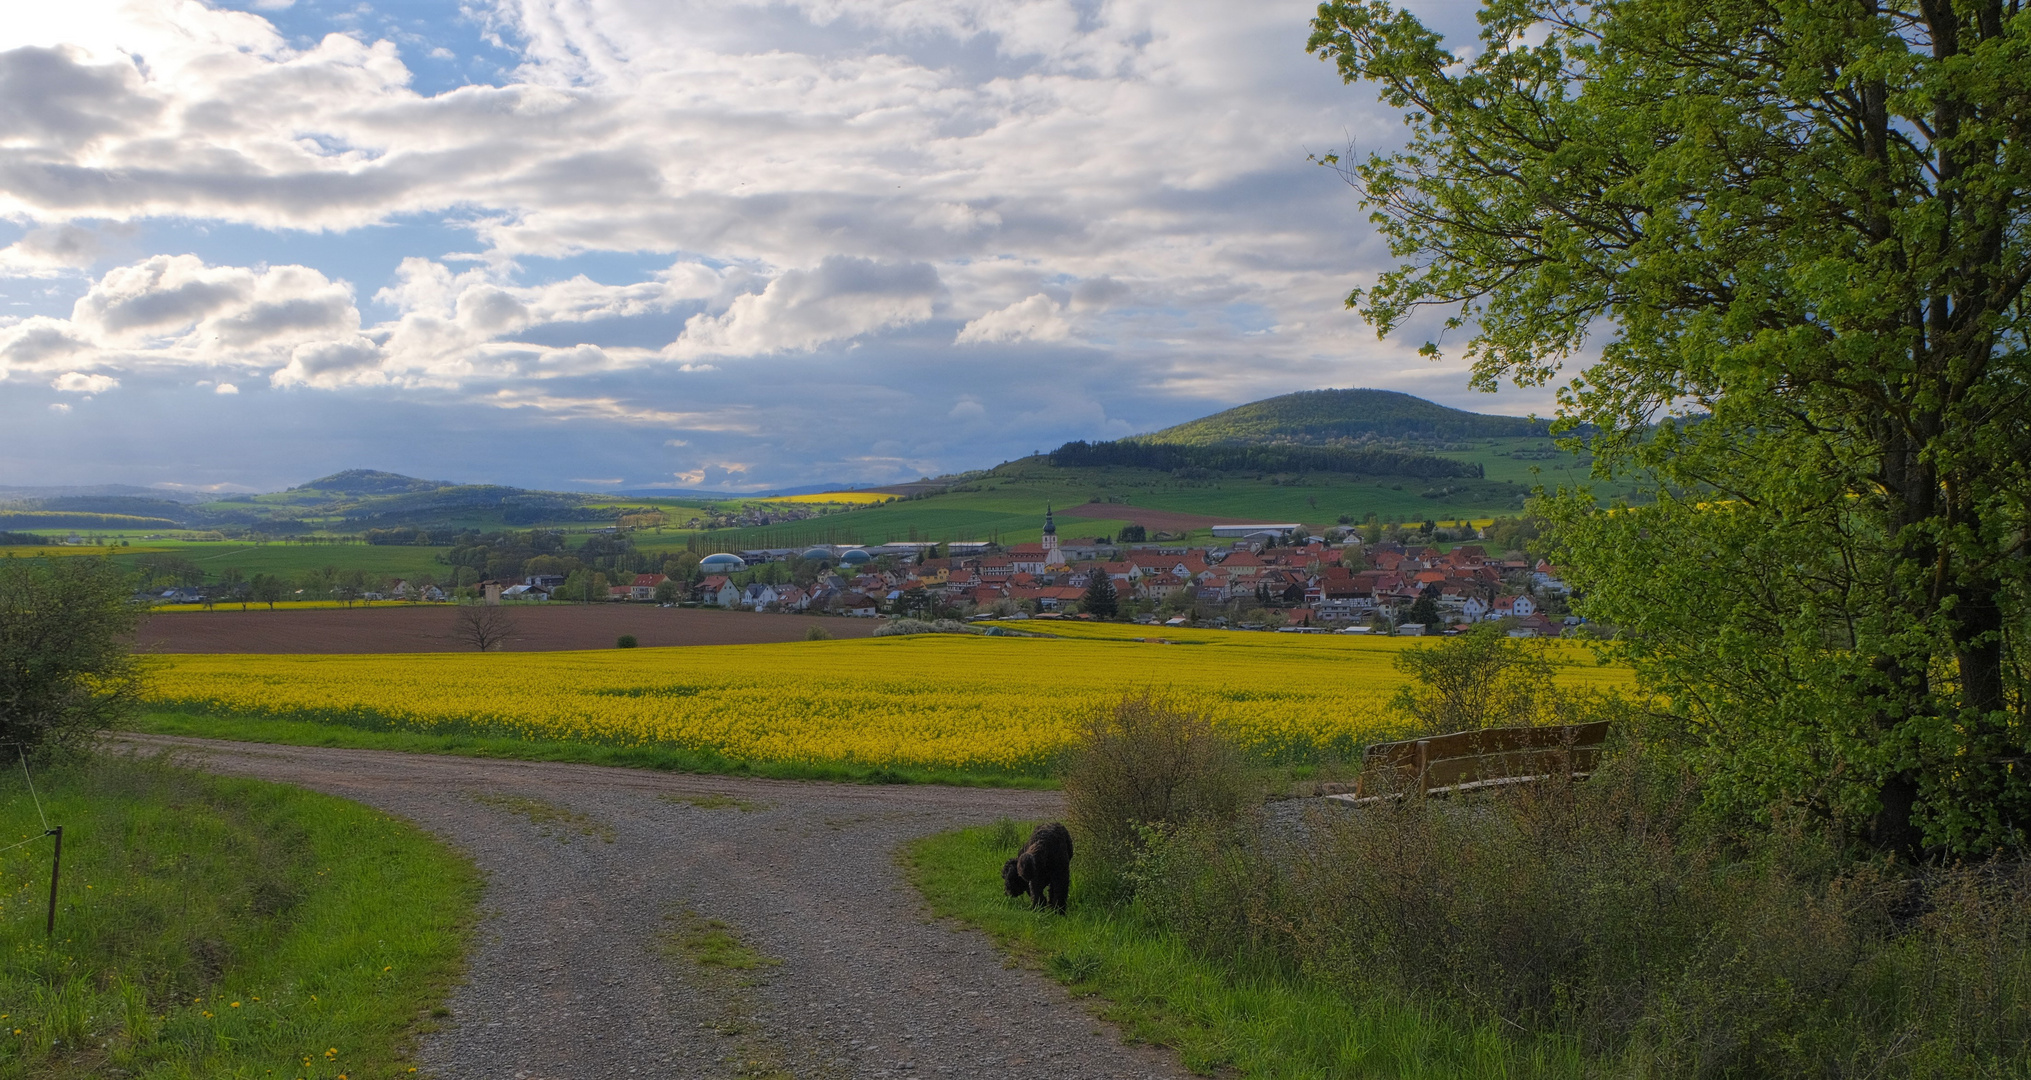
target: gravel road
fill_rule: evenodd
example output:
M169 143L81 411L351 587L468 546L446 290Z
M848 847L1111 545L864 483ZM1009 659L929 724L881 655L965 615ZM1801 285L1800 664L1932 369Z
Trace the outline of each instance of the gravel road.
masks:
M1032 971L1009 968L984 935L931 918L893 861L899 844L926 833L1008 817L1036 821L1061 812L1054 793L931 787L878 787L662 774L593 766L135 736L137 747L179 747L209 770L295 784L366 803L412 821L468 853L488 875L481 937L444 1029L424 1042L424 1074L493 1080L619 1080L630 1077L1033 1077L1058 1079L1187 1076L1169 1051L1124 1044L1053 982ZM697 966L669 942L721 929L780 963L745 973Z

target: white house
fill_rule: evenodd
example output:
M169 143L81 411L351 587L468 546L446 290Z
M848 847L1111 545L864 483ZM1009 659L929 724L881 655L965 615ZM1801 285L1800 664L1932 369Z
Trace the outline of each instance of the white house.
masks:
M736 607L740 600L741 592L726 576L714 575L705 578L699 585L697 594L701 603L727 608Z
M1536 587L1563 594L1571 590L1561 579L1557 568L1545 560L1540 560L1535 566L1532 576L1533 582Z

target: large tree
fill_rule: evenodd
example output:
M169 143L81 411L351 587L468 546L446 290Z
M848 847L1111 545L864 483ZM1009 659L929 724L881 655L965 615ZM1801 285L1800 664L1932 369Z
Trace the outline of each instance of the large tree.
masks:
M1408 146L1340 164L1403 263L1348 299L1385 334L1426 305L1446 309L1448 329L1465 327L1476 386L1548 384L1585 365L1560 391L1562 419L1589 427L1597 477L1639 477L1655 500L1609 511L1570 491L1543 504L1583 611L1618 625L1629 653L1698 736L1716 801L1744 813L1807 806L1892 849L1979 851L2022 840L2031 817L2027 764L2027 502L2031 502L2031 353L2027 353L2027 192L2031 192L2031 13L1995 0L1625 0L1595 4L1494 0L1483 6L1475 51L1457 54L1417 20L1382 3L1321 5L1310 47L1406 116Z
M1082 596L1080 607L1081 611L1101 619L1113 619L1119 614L1119 595L1111 577L1104 568L1096 568L1091 572L1089 582Z
M74 748L127 714L139 699L140 673L131 654L131 636L139 616L126 575L103 558L74 556L59 558L0 558L0 744L17 744L30 750Z

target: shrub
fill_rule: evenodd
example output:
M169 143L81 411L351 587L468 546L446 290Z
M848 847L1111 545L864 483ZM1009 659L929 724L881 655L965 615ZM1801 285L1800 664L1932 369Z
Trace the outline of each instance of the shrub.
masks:
M910 618L897 618L884 623L875 630L874 637L941 633L954 634L979 634L980 629L952 619L941 619L934 622Z
M1209 822L1149 832L1130 872L1137 903L1204 953L1259 962L1349 988L1401 993L1459 1015L1500 1018L1513 1031L1570 1038L1590 1055L1636 1076L2018 1076L2031 1058L2031 865L1998 862L1901 874L1889 863L1851 861L1826 833L1789 822L1751 841L1710 830L1698 814L1699 786L1660 753L1630 745L1589 781L1552 783L1484 798L1421 799L1315 812L1289 829Z
M1396 657L1395 666L1414 680L1399 688L1389 706L1420 734L1439 734L1493 727L1530 725L1543 721L1553 698L1553 664L1543 643L1533 640L1509 638L1495 626L1485 624L1461 636L1407 649Z
M0 744L15 744L30 751L73 749L130 714L139 696L141 675L131 655L130 637L138 618L123 574L103 558L0 559Z
M832 640L833 636L822 626L813 623L807 630L805 639L809 641L819 641Z
M616 648L629 649L638 647L638 639L633 635L620 635L617 639Z
M1239 751L1200 714L1150 692L1128 696L1087 720L1061 770L1071 822L1077 831L1080 855L1090 855L1107 874L1126 871L1151 826L1179 826L1234 819L1248 800L1248 782Z

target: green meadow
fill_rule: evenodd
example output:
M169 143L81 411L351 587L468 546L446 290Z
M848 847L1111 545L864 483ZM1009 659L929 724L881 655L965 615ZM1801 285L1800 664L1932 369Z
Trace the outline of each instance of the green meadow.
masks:
M158 1080L389 1077L410 1075L414 1040L449 1016L443 1002L462 969L481 881L471 861L407 823L356 803L279 784L210 776L167 763L106 754L38 772L34 796L17 769L0 773L0 840L28 842L0 854L0 1080L136 1077ZM44 816L65 829L55 935L46 934L50 844L34 840Z
M1060 536L1113 535L1142 509L1207 516L1332 525L1343 515L1358 523L1371 513L1384 521L1479 518L1516 515L1530 486L1584 478L1585 472L1553 469L1572 458L1510 457L1513 450L1535 455L1551 448L1547 440L1513 439L1447 452L1445 456L1482 463L1489 476L1481 480L1353 476L1323 473L1287 477L1226 474L1202 479L1184 479L1151 470L1115 467L1059 468L1035 458L1010 463L960 482L946 492L775 525L712 531L707 537L714 548L790 547L808 543L874 543L915 540L991 540L1013 543L1037 540L1045 505L1060 509L1096 501L1121 507L1101 517L1061 516ZM639 547L682 549L694 543L695 532L667 527L635 534Z
M353 543L311 543L272 541L264 543L172 540L148 540L144 547L107 549L116 563L132 567L151 557L188 559L215 580L223 570L236 569L249 578L256 574L271 574L289 578L325 567L362 570L374 576L409 577L427 573L442 578L448 568L436 559L449 549L442 547Z

